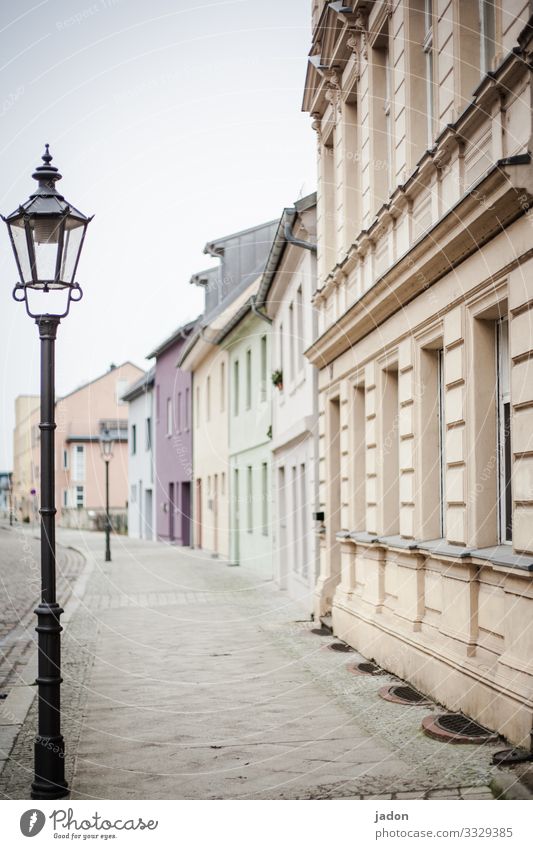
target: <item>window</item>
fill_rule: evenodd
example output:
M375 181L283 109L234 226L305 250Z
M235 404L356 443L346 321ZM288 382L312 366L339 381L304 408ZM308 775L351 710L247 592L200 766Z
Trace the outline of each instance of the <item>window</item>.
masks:
M66 489L64 489L62 494L63 496L62 503L64 508L67 508L68 506L68 490Z
M209 422L211 418L211 378L209 374L206 381L206 420Z
M278 350L279 364L279 368L283 377L284 363L284 335L283 337L284 332L283 323L280 323L279 328L279 337L278 344L279 352Z
M358 531L364 531L366 527L366 430L365 385L362 383L354 387L353 410L352 451L351 450L353 480L351 501L353 510L352 519L353 528Z
M199 428L200 420L200 387L196 387L196 428Z
M224 413L225 407L225 395L226 391L225 382L225 363L221 361L220 368L220 411Z
M246 409L249 410L251 409L252 401L252 356L251 349L246 350Z
M136 426L134 423L131 427L131 454L134 455L136 454L137 443L137 439Z
M479 0L480 51L480 70L482 75L490 71L492 67L492 63L495 53L495 7L494 0Z
M374 162L373 170L374 206L375 211L385 202L392 189L393 183L393 154L392 71L390 61L388 21L374 41L371 69L372 77L372 96L371 100L372 110L372 155ZM381 163L386 163L386 169Z
M247 529L248 533L252 533L253 529L253 497L252 493L253 483L253 471L251 466L247 466Z
M178 391L177 398L177 431L181 433L182 427L182 393Z
M160 387L158 383L156 386L156 419L158 423L160 419Z
M433 0L424 0L424 32L423 51L425 55L426 97L427 139L427 149L431 148L433 139L434 127L434 69L433 46Z
M445 386L444 363L444 352L441 348L437 353L438 365L438 373L437 377L438 387L438 420L439 442L439 510L440 535L441 539L446 537L446 512L445 508L446 500L446 432L445 409Z
M235 359L234 366L234 415L238 417L239 411L239 361Z
M260 366L261 370L260 377L260 396L261 402L265 402L267 399L267 339L266 335L261 336L260 349Z
M75 489L76 509L80 509L84 507L84 486L78 485Z
M398 384L398 368L396 364L382 371L383 387L381 402L382 414L382 431L381 435L382 445L381 479L382 532L385 536L399 533L399 427Z
M185 393L185 409L184 413L185 425L185 429L188 430L190 426L189 412L190 410L190 391L187 386Z
M72 468L71 477L72 481L85 481L85 449L83 445L76 445L72 447Z
M290 375L290 379L293 380L295 375L295 341L294 337L295 333L294 322L294 306L291 301L289 308L289 353Z
M150 451L152 447L152 421L151 417L147 417L145 421L145 445L146 451Z
M221 495L224 496L225 494L225 474L223 471L221 474Z
M262 512L262 534L267 537L268 533L268 467L266 462L262 462L261 481Z
M512 483L511 422L510 395L509 342L507 317L497 321L497 373L498 415L497 429L498 439L498 491L499 513L499 542L509 544L512 540Z
M303 336L304 332L303 327L303 299L302 286L300 285L297 290L296 297L296 332L297 334L296 345L298 361L297 366L299 372L302 369L304 364L303 359Z
M172 399L167 397L166 418L166 431L168 437L172 435L173 422L172 409Z
M308 534L307 525L308 517L307 476L305 463L300 464L300 510L301 514L300 523L301 544L302 550L302 575L307 577L308 569Z
M63 469L66 470L68 469L68 452L65 448L63 451Z

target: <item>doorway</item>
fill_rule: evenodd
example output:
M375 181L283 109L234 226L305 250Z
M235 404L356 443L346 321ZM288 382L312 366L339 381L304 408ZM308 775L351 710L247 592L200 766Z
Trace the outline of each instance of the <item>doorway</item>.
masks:
M169 485L168 512L168 537L170 542L174 542L174 484L172 481Z
M196 482L195 515L195 523L196 527L195 540L195 544L197 548L202 548L203 541L202 540L202 483L201 479L197 479Z
M186 546L190 546L191 542L190 523L191 525L191 503L190 482L183 482L181 486L182 494L181 525L182 523L182 545Z

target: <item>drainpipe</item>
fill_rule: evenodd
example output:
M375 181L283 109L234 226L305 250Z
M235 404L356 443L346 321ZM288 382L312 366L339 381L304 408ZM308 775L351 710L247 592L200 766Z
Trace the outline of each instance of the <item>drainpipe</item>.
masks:
M268 316L261 312L259 310L256 304L256 295L252 295L250 299L251 308L254 315L263 320L270 325L272 325L272 320Z
M313 243L307 242L299 239L294 236L291 223L288 221L286 221L284 231L284 235L287 242L296 246L302 248L309 250L316 254L317 251L317 245Z

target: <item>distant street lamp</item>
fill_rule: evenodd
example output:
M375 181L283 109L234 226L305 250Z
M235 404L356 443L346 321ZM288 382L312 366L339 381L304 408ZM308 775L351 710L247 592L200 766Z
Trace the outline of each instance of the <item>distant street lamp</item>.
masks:
M82 290L74 280L89 218L70 205L58 191L55 184L62 178L56 167L51 165L52 158L47 144L42 163L32 175L39 185L29 199L10 215L3 218L7 225L19 276L12 295L16 301L25 303L27 313L38 326L41 345L41 421L39 425L41 436L40 456L41 460L41 600L35 611L37 615L38 649L38 730L34 747L35 772L31 795L35 799L56 799L68 796L69 790L65 779L64 742L61 732L60 686L61 682L60 617L63 612L56 599L55 492L55 454L54 449L55 413L55 340L60 319L67 316L71 302L81 300Z
M105 558L105 562L111 562L110 540L111 524L109 508L109 464L113 456L113 440L108 428L105 428L100 436L100 447L101 455L105 463L105 487L106 509L106 518L105 531L106 537Z

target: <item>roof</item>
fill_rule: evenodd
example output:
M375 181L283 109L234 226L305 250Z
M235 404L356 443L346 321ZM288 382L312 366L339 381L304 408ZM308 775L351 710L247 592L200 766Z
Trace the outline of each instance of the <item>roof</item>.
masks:
M277 223L275 219L232 233L216 239L210 240L204 247L204 253L213 256L218 257L221 255L220 250L224 243L235 239L241 236L272 226Z
M117 366L114 365L105 372L95 378L80 385L70 392L57 398L57 402L60 402L95 383L100 380L108 376L111 372L120 370L125 366L129 365L141 371L141 369L132 362L128 360Z
M287 224L292 228L296 219L297 215L315 206L317 201L317 194L314 192L295 202L293 207L288 207L283 210L267 261L261 279L256 301L258 306L263 306L265 302L276 272L283 256L285 248L288 243L285 233L285 228Z
M155 366L152 366L152 368L136 381L128 387L127 391L122 396L122 400L129 402L142 395L155 384Z
M240 315L244 307L250 310L250 299L257 291L259 281L257 277L219 313L214 316L211 320L204 323L200 320L196 332L189 339L181 351L176 365L180 368L200 340L209 345L216 345L220 336L233 321L236 315ZM206 334L210 329L211 335Z
M178 327L175 331L147 355L147 359L159 356L167 350L181 338L184 338L189 335L198 322L198 317L196 319Z

